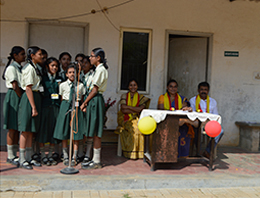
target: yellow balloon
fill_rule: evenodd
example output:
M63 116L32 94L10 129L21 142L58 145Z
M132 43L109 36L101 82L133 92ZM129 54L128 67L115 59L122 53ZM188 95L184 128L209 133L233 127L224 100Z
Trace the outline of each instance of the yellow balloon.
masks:
M153 133L157 126L157 124L155 120L150 116L146 116L148 117L143 117L143 118L139 120L138 124L138 128L141 133L145 135L148 135Z

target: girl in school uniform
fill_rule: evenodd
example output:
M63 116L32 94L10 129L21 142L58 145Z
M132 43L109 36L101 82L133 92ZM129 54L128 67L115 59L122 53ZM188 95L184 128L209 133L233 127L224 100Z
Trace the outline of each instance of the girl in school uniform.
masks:
M63 82L67 80L66 73L67 68L69 65L71 61L71 55L67 52L62 52L59 56L59 61L61 65L61 67L59 69L59 75L62 79L62 83Z
M102 168L100 160L101 146L101 139L103 131L104 116L105 108L104 99L102 93L106 90L107 84L108 74L107 69L108 67L106 63L105 54L104 50L101 48L96 48L91 51L90 60L91 64L94 66L95 70L92 77L91 83L89 86L89 92L86 96L85 100L81 106L81 110L86 113L86 120L85 137L93 137L94 145L93 154L93 158L91 161L81 164L83 169L97 169Z
M26 91L22 96L19 106L18 117L18 130L22 131L20 137L20 160L19 160L21 168L29 169L33 169L31 165L38 166L42 165L36 161L31 159L32 151L32 142L33 134L39 131L40 124L41 102L41 97L39 91L39 87L41 79L40 73L36 64L40 64L42 61L42 53L39 47L34 46L27 49L27 56L28 64L25 65L22 70L22 89ZM26 157L25 154L25 148L26 150Z
M83 133L84 127L83 116L83 112L79 108L79 104L83 98L83 96L85 93L84 85L80 82L75 85L74 82L76 75L74 69L75 65L72 64L67 67L66 75L68 79L64 82L60 84L59 89L59 94L62 100L53 136L55 139L62 140L63 162L66 167L69 163L69 155L67 145L67 140L70 139L70 130L71 114L70 110L75 108L72 106L73 94L75 91L75 103L76 111L74 115L73 121L71 125L73 128L74 134L73 132L74 148L74 152L71 165L75 167L78 151L78 146L79 140L83 140Z
M83 60L82 69L82 75L81 79L84 85L86 92L86 94L85 99L88 94L89 94L90 90L90 86L92 82L93 69L93 65L91 65L90 60L90 56L85 56ZM79 152L79 162L81 162L85 163L90 161L90 155L93 142L93 138L92 137L88 137L84 136L84 140L82 142L82 148L84 143L87 145L84 145L86 149L86 153L82 155L81 156ZM82 150L80 149L81 145L81 141L79 145L79 150ZM86 117L86 113L84 113L84 119Z
M55 57L51 57L46 60L46 69L47 73L42 77L42 85L44 89L44 92L42 100L42 106L41 125L40 130L38 134L36 139L40 144L41 161L43 165L57 165L56 158L52 156L53 154L55 143L57 143L53 137L56 121L58 116L60 103L59 90L59 85L61 82L61 77L58 76L57 73L59 66L59 62ZM50 143L48 156L46 156L45 151L45 143L49 143Z
M9 89L5 97L3 107L4 125L3 129L8 129L7 138L7 151L8 155L7 159L7 163L9 163L17 166L19 164L19 160L17 156L18 144L19 137L18 124L18 111L20 99L23 92L21 88L21 77L22 75L21 70L22 68L21 63L25 61L25 51L22 47L18 46L14 46L11 51L10 55L8 58L9 60L7 64L3 73L2 77L6 82L6 87Z

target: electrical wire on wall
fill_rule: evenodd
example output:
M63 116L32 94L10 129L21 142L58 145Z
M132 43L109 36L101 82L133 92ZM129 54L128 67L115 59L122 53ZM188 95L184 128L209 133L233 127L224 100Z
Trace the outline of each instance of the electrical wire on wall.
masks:
M42 22L53 21L57 21L61 20L74 18L78 17L85 16L101 12L105 15L110 23L119 31L119 29L115 27L111 20L108 17L104 12L106 12L110 9L116 8L126 4L135 1L133 0L127 0L127 1L108 7L106 7L102 8L98 1L98 4L101 10L97 10L93 9L89 12L84 13L80 14L66 16L62 17L46 19L36 19L32 21L37 22ZM0 19L1 22L27 22L27 20L20 20L4 19Z

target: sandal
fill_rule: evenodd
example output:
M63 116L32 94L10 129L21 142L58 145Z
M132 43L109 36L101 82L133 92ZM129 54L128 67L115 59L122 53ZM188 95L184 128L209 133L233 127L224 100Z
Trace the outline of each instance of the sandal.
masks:
M71 166L76 166L77 164L76 160L73 158L72 158L71 162Z
M17 156L12 159L7 158L6 162L13 165L18 166L19 166L19 158Z
M52 157L47 158L49 159L50 165L57 165L58 164L56 160Z
M18 166L21 168L23 168L28 170L32 170L33 168L31 164L27 161L24 161L23 163Z
M88 156L84 156L84 158L82 162L82 163L86 163L91 161L89 157Z
M45 158L42 158L42 164L48 166L52 165L51 164L48 158L47 157L43 157Z
M83 169L87 170L94 169L101 169L102 167L101 163L96 163L93 161L91 161L87 163L81 163L82 170Z
M69 160L70 159L66 158L63 160L63 164L66 166L70 165L69 164Z
M81 161L82 163L85 157L84 155L80 157L78 155L76 159L77 164L81 163Z

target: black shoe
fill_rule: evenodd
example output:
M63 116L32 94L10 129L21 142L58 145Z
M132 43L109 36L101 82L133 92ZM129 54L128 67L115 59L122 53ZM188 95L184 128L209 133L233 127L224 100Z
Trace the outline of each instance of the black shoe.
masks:
M85 163L81 163L82 170L83 169L87 170L96 169L101 169L102 167L101 163L96 163L93 161L92 161Z
M31 164L27 161L24 161L23 163L18 166L21 168L23 168L28 170L32 170L33 168Z
M77 164L76 160L73 158L72 158L71 162L71 166L76 166Z
M82 162L83 163L87 163L91 161L89 157L88 156L84 156L84 158Z
M78 164L82 162L83 162L83 161L85 157L84 155L80 157L78 155L76 160L77 164Z
M47 158L49 159L50 165L57 165L58 164L56 160L52 157Z
M35 160L40 163L41 161L41 154L38 154L36 153L32 155L31 159L34 160Z
M43 157L45 158L42 158L42 164L48 166L52 165L51 164L48 158L47 157Z
M56 160L56 163L60 161L61 160L59 154L57 153L53 153L51 157L52 157L55 162Z
M42 166L41 163L40 163L37 161L32 159L30 162L30 163L32 166L41 167Z
M19 158L17 156L12 159L7 158L6 162L13 165L18 166L19 166Z
M70 165L69 164L69 160L70 159L66 158L63 160L63 164L66 166Z

